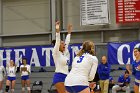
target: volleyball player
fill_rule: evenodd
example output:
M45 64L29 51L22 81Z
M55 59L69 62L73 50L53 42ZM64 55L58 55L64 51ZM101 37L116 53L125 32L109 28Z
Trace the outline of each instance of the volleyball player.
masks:
M54 45L53 53L53 57L56 69L55 68L55 73L53 79L53 83L56 88L58 92L59 93L66 93L66 90L64 84L65 77L66 77L68 73L68 69L69 59L67 56L68 49L67 49L69 44L71 35L72 25L68 25L68 32L65 42L60 40L60 23L58 20L56 23L56 41Z
M16 71L17 69L15 64L13 60L10 60L10 66L8 63L6 67L7 75L6 86L5 93L9 93L8 92L10 88L10 84L11 86L11 93L14 93L14 90L16 82Z
M6 73L4 66L0 65L0 93L4 93L2 91L3 84L3 81L5 77Z
M85 41L82 46L82 48L75 58L74 59L72 64L72 68L70 72L67 76L65 80L65 85L68 93L90 93L89 82L87 81L92 81L94 78L95 74L97 70L98 62L98 60L96 56L94 56L94 46L93 42L89 41Z
M31 74L30 65L27 64L27 60L28 59L24 58L22 60L22 65L20 67L21 79L22 89L22 93L25 93L25 86L27 83L27 87L28 93L32 92L31 91L30 86L30 81L29 76L30 72Z
M133 74L135 78L134 91L136 93L140 93L140 48L134 48L134 50L133 50L135 58L136 58L135 61L132 62L132 74ZM129 72L131 73L130 69L130 65L127 65L126 67Z

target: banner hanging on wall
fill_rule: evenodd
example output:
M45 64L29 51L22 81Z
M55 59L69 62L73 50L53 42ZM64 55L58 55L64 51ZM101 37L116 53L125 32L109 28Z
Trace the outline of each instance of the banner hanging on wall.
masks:
M131 64L131 61L132 63L135 59L133 51L134 48L140 48L140 41L134 41L136 42L121 43L108 43L108 47L107 45L108 49L108 62L111 64L123 64L121 65L126 64Z
M140 0L115 0L116 10L116 23L121 23L136 22L140 22Z
M38 67L43 66L54 66L54 62L53 60L52 53L53 47L51 46L26 46L22 47L8 48L0 48L0 65L2 65L6 66L7 62L8 64L10 60L14 60L17 66L21 66L20 65L22 61L22 58L27 58L28 62L28 64L31 64L29 65ZM76 55L76 53L80 50L81 46L81 44L74 44L70 46L69 47L69 54L70 64L68 65L71 65L73 59Z
M109 6L108 0L80 0L80 13L81 21L81 25L87 25L102 24L108 24L109 22L109 10L108 6Z

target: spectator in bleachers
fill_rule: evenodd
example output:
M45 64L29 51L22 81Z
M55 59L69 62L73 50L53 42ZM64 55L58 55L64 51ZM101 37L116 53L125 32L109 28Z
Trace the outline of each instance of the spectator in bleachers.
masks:
M53 79L53 83L56 88L58 92L59 93L65 93L66 91L64 84L65 79L69 71L68 70L69 61L68 56L68 47L70 40L72 28L72 25L68 25L68 32L65 42L60 40L60 23L58 20L56 23L56 42L54 42L53 57L56 69L55 68L55 73Z
M110 76L109 79L109 84L108 93L110 93L109 90L112 90L113 85L114 87L115 82L112 76Z
M109 88L113 89L111 88L113 87L115 83L112 76L110 76L109 79Z
M110 71L111 67L110 64L108 64L106 56L102 56L101 61L101 63L98 67L98 72L100 80L99 83L100 81L101 93L108 93L109 81Z
M0 93L4 93L2 92L3 82L3 81L6 75L6 73L5 69L3 65L0 65Z
M82 48L74 59L72 63L72 68L70 72L66 78L65 81L65 85L68 92L69 93L90 93L90 90L89 85L93 90L95 83L90 83L90 85L88 81L93 81L93 79L94 79L98 64L98 60L96 56L94 56L94 46L93 42L89 41L85 41L82 46Z
M133 50L135 58L136 58L135 61L132 62L132 73L130 70L130 65L127 65L126 67L129 72L133 74L135 78L134 91L136 93L140 93L140 48L134 48L134 50Z
M27 85L27 87L28 93L32 92L31 91L30 86L30 82L29 75L31 72L30 67L31 66L27 64L27 60L28 59L24 58L22 60L22 65L20 67L21 79L22 89L22 93L25 93L25 85Z
M14 93L14 90L16 82L16 69L17 71L16 65L13 60L10 60L10 64L7 64L6 67L7 75L6 86L5 93L9 93L8 92L11 87L11 93Z
M112 87L112 93L115 93L120 90L125 91L127 92L125 93L130 93L130 88L129 84L131 79L130 79L129 75L129 71L127 70L126 69L125 74L119 76L118 81L118 83Z

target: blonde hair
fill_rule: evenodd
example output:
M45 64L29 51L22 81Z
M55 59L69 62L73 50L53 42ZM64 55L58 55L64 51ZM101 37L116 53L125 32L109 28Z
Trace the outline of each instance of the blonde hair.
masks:
M85 41L82 45L82 49L78 52L77 56L82 56L84 52L85 53L88 53L92 55L95 55L94 50L94 43L93 42L88 40L89 41Z

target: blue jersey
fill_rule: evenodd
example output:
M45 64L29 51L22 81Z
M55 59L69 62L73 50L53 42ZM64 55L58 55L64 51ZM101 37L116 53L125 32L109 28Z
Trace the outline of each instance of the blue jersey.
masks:
M129 76L128 76L125 80L124 75L120 75L118 79L118 82L121 83L130 83L131 80Z
M138 62L134 61L133 63L132 61L132 73L136 79L140 80L140 70L139 70L136 68L140 65L140 61Z
M106 63L107 64L103 64L101 63L98 67L98 71L99 77L102 81L103 80L109 79L110 69L111 68L110 64Z

